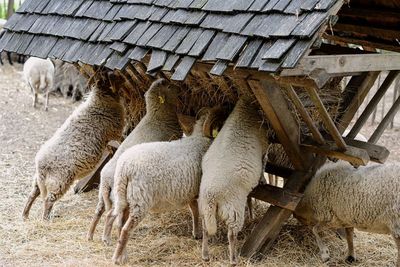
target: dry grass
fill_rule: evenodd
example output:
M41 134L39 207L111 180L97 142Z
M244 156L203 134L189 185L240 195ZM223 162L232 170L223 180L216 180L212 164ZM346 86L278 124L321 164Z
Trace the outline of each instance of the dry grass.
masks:
M40 145L53 134L54 130L63 122L75 106L63 99L50 99L50 110L47 114L41 109L35 110L31 108L31 101L29 93L22 83L18 81L19 77L13 69L0 67L0 186L3 189L0 196L0 266L109 266L114 247L105 247L100 241L100 234L103 228L103 220L97 229L94 242L85 241L86 232L97 202L97 192L79 195L75 195L69 192L55 205L53 219L49 222L43 222L39 219L42 208L40 199L33 207L29 221L23 222L20 215L30 189L33 170L33 158ZM203 264L200 259L201 241L192 240L190 216L187 210L148 216L132 234L128 246L129 266L226 266L228 257L226 232L223 226L217 235L210 243L212 258L210 264ZM296 220L291 220L283 229L273 249L259 261L250 261L242 259L240 266L327 266L319 261L317 246L309 230L297 224ZM355 245L359 261L355 266L393 266L396 256L394 243L389 236L356 232ZM327 233L323 236L331 250L332 259L328 266L346 266L343 260L345 255L346 243L331 233ZM266 209L265 205L257 204L256 208L257 220L246 223L246 228L240 235L241 243ZM385 136L385 140L398 140L400 133L396 131L389 131ZM398 142L389 143L395 151L400 151Z

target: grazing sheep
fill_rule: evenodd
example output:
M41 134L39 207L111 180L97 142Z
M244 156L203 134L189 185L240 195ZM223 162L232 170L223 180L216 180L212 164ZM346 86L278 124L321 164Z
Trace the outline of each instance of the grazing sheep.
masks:
M109 141L114 140L120 140L122 133L124 112L119 100L119 96L110 88L105 89L109 84L101 85L103 86L94 87L87 100L76 109L73 113L56 132L40 149L35 158L36 171L34 176L33 189L26 204L23 214L23 218L28 218L29 211L35 199L40 194L45 198L43 215L43 219L48 219L53 205L68 189L74 180L83 178L91 172L99 161Z
M322 227L336 229L345 227L348 246L347 262L355 261L353 242L353 229L356 228L362 231L392 235L397 245L398 253L400 252L400 180L399 176L400 170L400 164L379 165L375 164L355 169L346 162L341 161L336 163L328 163L319 170L306 189L305 193L294 214L302 223L312 226L323 261L329 260L329 250L318 235L318 229ZM400 258L398 257L396 266L400 267Z
M225 221L228 227L228 236L230 252L230 260L231 264L237 264L237 238L238 232L243 228L246 202L248 195L258 184L263 173L263 157L266 153L268 146L267 131L262 125L262 120L257 107L252 98L246 96L239 99L234 109L228 118L217 137L203 158L202 165L203 174L201 182L199 198L199 208L203 221L203 239L202 256L204 260L209 261L208 242L208 235L215 235L217 228L216 215Z
M33 107L35 108L37 103L37 99L38 93L45 93L46 96L45 109L47 112L48 108L49 92L53 89L54 73L54 65L50 59L43 59L32 57L25 62L23 70L24 77L26 81L30 87L33 95Z
M121 232L113 258L114 264L123 264L127 261L126 247L129 231L140 223L148 212L165 212L181 208L189 204L192 211L193 225L193 236L199 237L198 213L197 198L199 191L201 175L201 160L211 143L211 138L204 136L203 125L209 121L210 115L203 115L196 123L192 135L172 142L159 142L140 144L129 149L118 160L115 177L115 192L116 202L114 211L107 223L106 228L111 228L113 220L117 214L124 214L128 209L129 217Z
M113 186L115 169L120 155L132 146L142 143L161 141L169 141L177 139L182 136L182 131L179 125L178 118L176 113L177 97L178 92L174 88L169 86L166 80L160 79L152 84L150 88L146 93L146 114L137 126L124 141L118 149L113 157L104 167L101 172L101 180L99 192L99 198L96 210L87 236L88 240L92 240L95 229L104 211L110 211L112 207L111 193ZM110 244L110 236L104 233L103 240L106 244Z

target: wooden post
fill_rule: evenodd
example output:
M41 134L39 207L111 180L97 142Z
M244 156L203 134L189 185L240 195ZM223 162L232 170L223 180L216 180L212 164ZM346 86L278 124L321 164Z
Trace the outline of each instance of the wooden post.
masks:
M400 71L391 71L388 75L385 80L371 100L366 107L364 111L358 119L353 127L347 136L349 138L355 138L356 136L367 121L369 117L378 104L389 88L400 72Z
M393 103L394 105L395 101L399 95L398 92L399 94L400 86L400 77L399 75L395 81L394 85L393 98ZM394 116L393 119L391 122L390 128L392 129L394 128L395 118Z

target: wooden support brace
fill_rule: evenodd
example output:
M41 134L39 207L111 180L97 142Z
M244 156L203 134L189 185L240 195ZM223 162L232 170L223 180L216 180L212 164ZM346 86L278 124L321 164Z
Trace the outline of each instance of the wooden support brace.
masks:
M388 112L375 131L369 139L368 142L375 144L379 139L382 135L400 108L400 97L399 97Z
M288 107L286 100L281 92L281 88L277 83L269 81L254 81L249 81L249 85L261 106L264 112L275 131L279 140L284 147L286 152L296 169L302 170L306 169L306 161L303 154L300 150L299 143L299 128L297 123Z
M311 99L317 108L322 119L329 132L336 143L338 148L341 150L345 151L347 149L344 141L340 133L336 127L324 105L318 94L315 89L316 88L305 88L308 93L309 94Z
M351 138L355 138L370 116L380 101L396 78L400 72L400 71L396 70L397 71L391 71L388 75L383 83L369 103L361 115L356 122L347 136L347 137Z
M288 210L293 211L295 210L302 197L302 194L288 191L281 188L270 185L258 185L252 192L249 196L257 199Z
M344 139L346 143L350 146L365 150L368 154L370 158L371 161L383 164L384 163L385 163L390 154L389 150L387 148L373 144L361 141L360 141L345 137Z
M337 127L341 134L344 132L351 122L357 111L374 84L379 75L379 72L371 72L358 76L354 76L349 82L343 93L343 102L340 111L343 115L339 118Z

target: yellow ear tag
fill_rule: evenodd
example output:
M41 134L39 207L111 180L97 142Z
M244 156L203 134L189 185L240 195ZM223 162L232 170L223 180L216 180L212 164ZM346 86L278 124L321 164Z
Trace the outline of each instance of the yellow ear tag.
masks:
M219 131L217 129L213 129L212 134L213 138L216 138L218 135Z
M161 96L159 96L159 100L160 104L164 104L165 102L165 98Z

